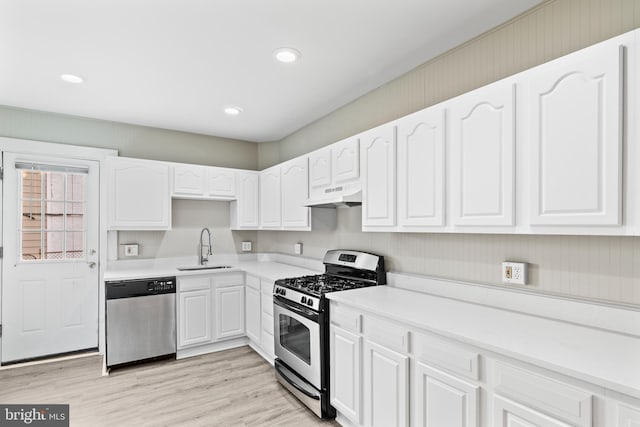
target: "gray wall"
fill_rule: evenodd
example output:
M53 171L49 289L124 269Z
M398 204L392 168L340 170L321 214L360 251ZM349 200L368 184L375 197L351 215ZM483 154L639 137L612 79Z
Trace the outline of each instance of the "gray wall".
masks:
M326 145L494 81L640 26L640 0L556 0L550 1L479 37L430 61L408 73L296 132L278 143L259 145L259 165L261 169ZM432 275L500 285L500 263L507 259L529 261L532 265L530 290L640 305L640 237L549 236L379 233L361 233L360 208L338 211L338 230L332 233L318 232L258 232L259 251L292 253L294 243L303 242L306 256L321 257L325 250L333 248L351 248L375 251L385 254L390 270Z
M29 110L0 106L0 136L93 147L116 149L121 156L159 160L249 169L256 170L258 165L257 159L258 151L255 143L135 125Z
M213 238L213 254L220 254L241 253L241 241L251 241L255 244L257 240L257 231L230 231L229 202L217 201L183 200L173 200L172 209L172 229L168 231L120 231L118 236L119 244L134 243L139 243L139 258L197 256L199 249L198 244L202 228L207 226L210 230ZM124 259L122 247L119 247L118 257Z

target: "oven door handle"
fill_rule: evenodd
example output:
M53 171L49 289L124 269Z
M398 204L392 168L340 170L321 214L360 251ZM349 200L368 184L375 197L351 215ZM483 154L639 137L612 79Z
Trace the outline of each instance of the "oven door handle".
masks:
M286 309L315 322L318 322L319 314L311 310L293 305L286 302L281 299L275 295L273 300L275 304Z
M318 401L321 397L316 394L314 394L305 389L292 378L290 374L283 369L279 364L275 364L275 369L287 382L289 384L295 388L306 396L310 398Z

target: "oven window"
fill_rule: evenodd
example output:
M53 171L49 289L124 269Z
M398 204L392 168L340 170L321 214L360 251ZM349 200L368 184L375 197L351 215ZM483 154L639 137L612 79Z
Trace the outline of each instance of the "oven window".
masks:
M280 336L280 345L284 348L292 353L302 360L308 365L310 365L310 359L311 335L310 331L306 326L290 316L283 314L279 314Z

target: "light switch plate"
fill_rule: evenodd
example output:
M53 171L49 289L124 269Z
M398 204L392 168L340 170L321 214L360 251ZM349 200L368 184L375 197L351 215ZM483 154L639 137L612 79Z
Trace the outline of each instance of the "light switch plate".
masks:
M250 252L252 249L252 242L250 241L243 241L242 244L242 251L246 252Z
M123 245L124 251L124 256L127 257L131 257L138 256L139 254L139 245L137 244L125 244Z
M501 274L503 283L508 283L525 285L527 284L528 264L523 262L514 262L506 261L502 263L502 270Z
M301 255L302 253L302 243L296 243L294 246L294 253L298 255Z

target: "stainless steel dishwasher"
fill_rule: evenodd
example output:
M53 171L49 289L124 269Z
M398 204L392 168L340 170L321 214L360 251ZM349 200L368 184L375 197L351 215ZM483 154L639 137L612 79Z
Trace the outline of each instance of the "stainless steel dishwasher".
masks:
M106 282L106 341L107 367L156 358L175 356L176 350L176 277L166 277L165 278L147 279Z

